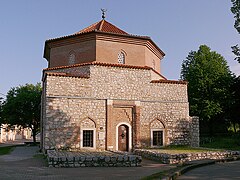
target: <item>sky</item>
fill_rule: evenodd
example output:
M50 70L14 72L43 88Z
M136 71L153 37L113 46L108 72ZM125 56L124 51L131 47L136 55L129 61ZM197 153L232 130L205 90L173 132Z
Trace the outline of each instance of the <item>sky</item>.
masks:
M0 0L0 97L7 93L10 88L29 83L35 84L41 81L42 73L42 69L47 68L47 62L43 57L44 42L48 39L59 37L72 34L96 22L101 20L101 8L107 9L106 20L111 23L130 34L149 36L166 54L164 58L161 62L161 73L169 79L179 79L180 75L182 61L185 59L190 51L197 51L200 45L205 44L215 51L222 55L227 61L231 71L237 75L240 75L240 63L234 60L234 56L230 49L232 45L240 44L240 36L233 27L234 21L233 15L230 10L231 4L230 0L161 0L99 0L43 0L39 1L35 0Z

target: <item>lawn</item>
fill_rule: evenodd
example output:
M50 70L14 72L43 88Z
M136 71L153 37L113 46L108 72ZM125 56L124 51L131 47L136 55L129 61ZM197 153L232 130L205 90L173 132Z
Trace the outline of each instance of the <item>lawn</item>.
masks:
M162 153L172 154L191 153L195 153L213 151L222 151L227 150L240 151L240 137L238 136L227 136L223 137L219 137L209 138L212 140L208 142L200 145L201 147L196 148L187 146L177 145L172 145L160 148L154 149L154 148L150 150L156 151Z
M3 155L8 154L16 147L10 146L6 147L0 147L0 155Z
M196 148L187 146L177 145L179 146L170 145L172 146L168 146L161 148L156 149L152 149L150 150L156 151L160 153L174 154L191 153L207 152L212 151L222 151L218 149L208 148L201 148L203 147Z

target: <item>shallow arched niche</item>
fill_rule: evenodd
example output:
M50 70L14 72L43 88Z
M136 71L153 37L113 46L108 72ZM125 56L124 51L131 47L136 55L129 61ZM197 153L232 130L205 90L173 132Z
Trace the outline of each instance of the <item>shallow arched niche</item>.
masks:
M68 61L69 65L72 65L76 63L76 55L75 51L70 51L68 57L68 59L69 63Z
M150 128L154 128L165 129L165 126L163 122L157 119L153 120L150 124Z
M96 123L90 118L89 117L82 119L80 122L80 148L92 149L96 149Z
M80 123L80 127L83 128L96 128L96 124L91 118L87 117L87 118L82 119Z
M150 122L150 133L151 143L151 147L156 147L165 146L166 142L166 131L165 124L161 121L158 119L156 119Z

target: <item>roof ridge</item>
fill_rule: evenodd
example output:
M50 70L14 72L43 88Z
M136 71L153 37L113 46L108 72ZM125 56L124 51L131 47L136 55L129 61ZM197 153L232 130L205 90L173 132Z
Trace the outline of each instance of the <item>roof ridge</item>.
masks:
M83 32L88 32L88 29L90 29L94 26L101 22L103 20L96 22L85 28L73 34L79 34Z
M90 62L88 63L83 63L71 65L65 66L60 66L56 67L48 68L43 69L43 71L53 70L69 68L76 67L78 67L90 65L105 66L114 67L118 67L134 69L142 69L151 70L159 75L163 78L165 79L163 80L167 80L168 79L161 74L155 70L151 67L147 66L138 66L122 64L114 64L110 63L96 62Z
M129 68L144 69L154 69L148 66L137 66L133 65L119 64L108 63L102 62L89 62L87 63L83 63L71 65L65 66L60 66L56 67L48 68L43 69L43 71L51 70L62 69L74 67L86 66L87 65L92 65L107 66L118 67Z
M165 80L167 80L167 78L161 74L153 68L152 67L153 72L154 72L160 76Z
M130 34L126 32L119 28L115 25L105 20L104 21L117 29L118 29L128 35Z
M103 20L97 22L77 32L72 35L79 34L95 31L98 30L96 31L104 32L120 34L125 35L129 35L129 34L116 26L103 19Z
M102 31L103 24L105 20L103 19L100 23L99 30Z

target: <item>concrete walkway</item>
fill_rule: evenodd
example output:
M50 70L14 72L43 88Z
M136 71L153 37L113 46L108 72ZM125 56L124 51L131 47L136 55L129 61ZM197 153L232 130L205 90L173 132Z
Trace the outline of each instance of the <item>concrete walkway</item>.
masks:
M0 161L8 162L15 161L19 161L27 159L33 158L33 156L39 152L39 148L36 146L29 147L23 146L18 146L8 155L4 155L0 156Z
M12 141L10 140L3 143L0 143L0 147L12 146L19 145L24 145L24 142L32 142L32 139L24 139L22 140L16 140Z
M203 180L201 179L208 180L213 180L211 179L218 180L240 180L240 161L231 161L233 162L219 163L202 167L194 169L181 176L176 179L180 180Z
M168 165L162 164L152 161L147 160L143 160L142 167L95 167L73 168L52 168L46 167L46 162L42 158L32 157L38 153L38 148L31 146L19 146L14 149L11 153L12 154L0 156L0 168L1 166L0 175L0 180L11 179L22 179L20 180L29 179L55 179L59 180L64 179L110 179L141 179L141 178L161 171L168 170L175 167L174 165Z

